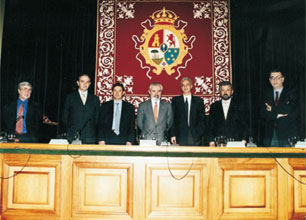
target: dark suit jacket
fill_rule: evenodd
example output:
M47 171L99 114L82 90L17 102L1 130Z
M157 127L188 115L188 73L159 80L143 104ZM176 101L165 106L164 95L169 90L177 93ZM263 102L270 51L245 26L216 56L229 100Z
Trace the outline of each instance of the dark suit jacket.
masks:
M227 119L225 120L224 114L221 100L216 102L212 104L210 108L209 123L209 141L214 141L214 138L220 136L224 136L228 138L232 138L236 141L247 140L248 136L248 131L247 116L246 118L247 113L244 106L236 101L233 97L228 110Z
M84 106L78 91L77 91L68 95L65 102L63 111L62 120L66 127L67 131L67 138L70 143L74 138L79 131L82 143L92 144L96 144L96 138L97 126L99 111L100 106L98 97L92 94L88 93L88 97Z
M98 128L99 128L98 135L98 141L105 141L106 144L115 144L124 145L128 142L134 143L135 139L135 107L131 104L122 100L122 106L120 122L120 129L119 127L120 134L118 135L115 134L112 129L113 118L114 106L114 100L102 104L101 108L100 108Z
M296 126L297 122L297 97L295 92L284 87L280 95L279 100L277 108L274 103L274 98L273 89L267 92L262 103L260 111L261 116L263 120L264 125L264 129L263 142L264 146L270 146L273 134L274 127L276 130L278 141L280 146L289 146L288 137L294 136L298 134ZM288 116L277 119L277 114L288 114ZM269 104L272 108L272 111L267 111L266 108L265 103Z
M27 107L26 123L27 133L28 136L31 137L38 139L38 135L42 124L42 114L38 103L35 103L30 100L29 101ZM3 115L4 117L4 122L6 126L6 131L9 133L15 133L16 124L17 112L17 100L5 106Z
M188 122L187 115L185 111L184 102L184 96L179 96L172 99L172 106L174 117L174 122L171 131L171 137L176 136L177 142L181 145L186 145L187 139L186 132L188 128ZM205 111L203 101L200 97L192 96L191 100L190 113L190 129L194 142L199 142L204 134L205 124Z

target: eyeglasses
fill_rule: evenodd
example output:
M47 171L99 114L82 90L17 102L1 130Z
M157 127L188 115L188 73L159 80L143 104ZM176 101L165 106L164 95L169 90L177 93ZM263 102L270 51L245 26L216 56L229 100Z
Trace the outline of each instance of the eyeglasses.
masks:
M33 88L28 88L22 87L24 88L20 88L20 90L25 91L30 91L31 93L32 89Z
M276 77L270 77L270 80L279 80L284 77L278 76Z

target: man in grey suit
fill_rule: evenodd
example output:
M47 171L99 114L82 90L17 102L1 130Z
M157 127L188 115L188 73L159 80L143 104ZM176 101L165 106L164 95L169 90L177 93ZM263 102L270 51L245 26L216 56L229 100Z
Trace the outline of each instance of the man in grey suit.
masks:
M144 102L139 105L138 113L137 118L138 127L141 131L140 135L145 139L156 139L159 146L162 142L167 141L168 132L173 124L173 114L171 104L165 101L162 101L161 98L163 87L160 83L151 83L149 87L148 93L149 93L151 99Z

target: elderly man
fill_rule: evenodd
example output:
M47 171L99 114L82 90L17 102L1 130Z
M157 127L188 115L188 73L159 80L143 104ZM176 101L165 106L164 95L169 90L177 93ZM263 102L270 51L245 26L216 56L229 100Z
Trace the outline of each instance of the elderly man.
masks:
M167 141L168 133L173 123L173 116L171 104L165 101L162 101L161 99L163 87L160 83L151 83L148 92L150 96L150 99L144 102L139 105L138 113L137 117L138 127L141 133L140 134L142 138L157 140L157 144L160 145L162 142Z
M8 134L16 134L16 142L27 143L33 143L38 142L38 135L40 128L42 124L42 114L39 105L31 101L32 85L28 82L21 82L18 86L18 91L19 97L17 101L14 101L8 105L5 106L4 111L4 120L7 130Z
M67 136L68 142L72 142L78 135L83 144L96 144L96 134L98 118L100 105L98 97L88 92L88 89L91 84L91 81L89 76L85 74L79 76L77 83L78 86L78 90L68 95L65 102L63 111L62 120L65 125L67 129Z
M261 116L264 120L264 133L263 142L264 146L283 147L290 146L288 139L293 136L297 135L297 130L296 126L297 122L297 97L294 91L287 88L283 86L285 78L280 70L275 69L270 72L269 82L273 88L267 92L264 97L261 108Z
M183 94L180 96L174 97L172 101L172 105L174 116L174 121L173 126L171 130L171 144L178 144L182 146L200 146L202 142L202 137L204 133L205 125L205 112L203 100L200 98L192 95L191 91L193 86L190 78L186 77L181 80L180 86Z

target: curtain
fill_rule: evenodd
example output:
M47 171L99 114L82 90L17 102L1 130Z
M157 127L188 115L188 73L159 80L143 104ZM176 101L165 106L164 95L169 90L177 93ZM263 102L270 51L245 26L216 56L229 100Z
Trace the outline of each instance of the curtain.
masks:
M268 78L270 70L277 68L281 69L285 76L285 86L297 89L300 102L299 109L299 124L300 136L305 136L305 34L305 0L299 0L283 1L277 0L259 0L253 1L231 0L231 19L232 73L235 92L241 101L246 103L249 108L249 120L251 135L261 144L262 123L259 118L259 106L263 97L264 91L270 86Z
M7 1L4 22L3 49L2 56L1 79L1 107L5 104L17 98L17 84L21 81L27 81L31 82L33 86L32 99L40 103L44 114L48 116L52 121L60 122L61 112L65 96L77 88L76 82L78 74L87 73L94 81L95 75L96 16L96 1L86 1L66 0L60 1L46 0L40 0L22 1L17 0L13 1ZM92 93L95 88L91 88Z

